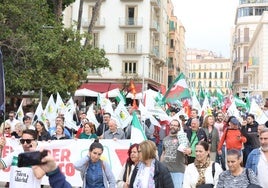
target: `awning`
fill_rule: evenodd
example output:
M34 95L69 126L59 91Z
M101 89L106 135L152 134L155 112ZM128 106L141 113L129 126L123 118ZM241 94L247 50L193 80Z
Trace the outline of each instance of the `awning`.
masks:
M74 96L86 96L97 97L98 96L98 92L93 91L85 88L81 89L76 90Z
M85 88L96 92L103 93L117 88L120 89L122 88L122 84L116 83L98 83L94 82L96 83L83 83L80 87L79 89L83 89ZM142 84L138 83L136 84L134 83L136 90L137 93L142 91Z

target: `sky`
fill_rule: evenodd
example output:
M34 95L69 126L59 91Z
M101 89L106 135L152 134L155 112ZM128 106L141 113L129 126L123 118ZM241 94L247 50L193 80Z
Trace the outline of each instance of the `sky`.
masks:
M186 30L185 37L186 48L193 48L209 50L221 55L226 58L230 58L230 49L231 29L234 25L236 8L237 8L239 0L172 0L174 7L174 13L177 17L182 23Z

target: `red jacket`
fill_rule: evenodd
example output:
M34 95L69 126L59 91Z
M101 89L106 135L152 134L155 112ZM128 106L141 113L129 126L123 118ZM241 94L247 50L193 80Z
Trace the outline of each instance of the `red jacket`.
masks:
M221 151L221 149L225 140L226 144L226 146L227 150L232 149L236 149L241 150L242 148L242 144L246 142L247 141L246 137L244 137L239 129L232 129L226 128L222 136L218 145L218 151Z

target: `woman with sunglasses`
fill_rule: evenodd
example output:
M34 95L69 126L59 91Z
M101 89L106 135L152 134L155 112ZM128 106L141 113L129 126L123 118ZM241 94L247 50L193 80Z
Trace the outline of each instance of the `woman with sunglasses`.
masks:
M103 152L103 148L102 144L98 142L97 138L90 146L88 155L83 158L82 158L74 164L75 169L81 172L83 183L83 188L114 188L116 187L116 183L115 178L111 170L110 166L106 162L101 160L100 158Z
M4 123L4 121L1 125L0 134L1 132L0 136L1 135L5 137L10 138L12 136L11 133L11 125L7 123Z
M35 130L32 130L28 129L23 131L22 136L20 139L20 141L22 148L20 149L16 149L16 150L5 157L4 158L0 158L0 169L4 169L10 167L10 183L9 187L13 188L17 188L30 187L35 188L40 187L41 183L41 179L45 174L45 172L41 173L37 171L35 167L19 167L16 165L18 156L21 153L31 151L35 151L37 147L37 134ZM0 148L4 147L5 143L5 140L1 139L0 144ZM24 178L27 177L27 179ZM20 180L22 181L17 181Z

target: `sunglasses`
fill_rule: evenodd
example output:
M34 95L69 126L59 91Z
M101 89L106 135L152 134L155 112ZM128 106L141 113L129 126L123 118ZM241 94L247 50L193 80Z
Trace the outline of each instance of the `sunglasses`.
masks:
M36 139L20 139L20 143L23 144L26 142L28 144L29 144L34 140Z
M11 127L6 127L5 130L9 130L10 128Z

